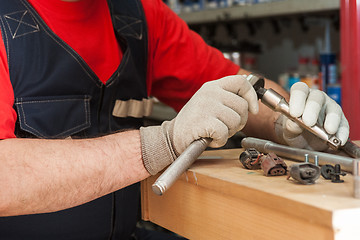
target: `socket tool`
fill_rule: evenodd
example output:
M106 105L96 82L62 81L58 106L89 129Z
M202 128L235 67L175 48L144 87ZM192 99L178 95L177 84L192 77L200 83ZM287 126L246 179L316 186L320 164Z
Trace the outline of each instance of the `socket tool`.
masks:
M173 184L196 160L208 146L211 142L211 138L203 138L196 140L187 147L187 148L159 177L152 186L153 192L158 195L163 195ZM246 79L253 85L254 89L264 88L264 78L256 74L249 74Z
M252 81L254 82L253 86L259 98L263 104L267 106L274 111L281 113L287 117L292 120L304 129L310 132L325 142L326 142L329 147L334 150L342 150L348 154L352 157L356 158L360 158L360 148L349 139L342 147L341 145L341 140L334 135L328 134L322 127L317 124L310 127L306 125L303 121L301 117L294 117L290 115L289 105L285 98L278 93L272 89L265 89L261 84L257 84L256 79L258 76L260 82L264 81L262 77L258 75L255 75Z
M336 136L330 135L322 128L316 124L310 127L306 125L303 121L301 117L294 117L290 115L289 105L283 96L278 93L272 89L267 89L260 87L257 89L255 89L258 95L258 97L264 105L268 106L271 109L277 112L281 113L296 123L303 128L312 133L327 143L329 147L335 150L339 149L341 142Z

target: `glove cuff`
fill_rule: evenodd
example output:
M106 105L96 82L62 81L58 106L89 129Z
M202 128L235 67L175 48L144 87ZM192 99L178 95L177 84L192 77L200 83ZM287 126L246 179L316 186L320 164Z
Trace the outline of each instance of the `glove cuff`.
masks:
M173 162L177 157L171 143L171 139L169 135L171 131L173 123L172 121L166 121L160 126L141 127L140 130L141 143L143 164L148 172L152 175L154 175Z

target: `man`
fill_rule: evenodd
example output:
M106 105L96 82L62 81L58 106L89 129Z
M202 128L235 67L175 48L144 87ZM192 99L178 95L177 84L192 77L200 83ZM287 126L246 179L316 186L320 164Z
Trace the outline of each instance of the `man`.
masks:
M220 52L205 45L199 36L189 30L186 25L159 0L72 0L0 0L0 13L2 40L0 44L0 83L2 91L0 98L0 152L0 227L1 237L5 239L129 239L135 228L139 194L139 181L161 170L172 162L191 142L202 137L212 137L211 147L221 147L227 139L241 129L248 135L259 136L295 146L313 148L319 141L315 138L302 133L302 129L258 103L255 92L242 74L249 74L222 57ZM336 134L343 142L347 139L349 128L340 108L321 91L310 91L305 85L299 84L292 88L290 103L292 114L302 116L308 125L312 125L319 119L325 119L325 129L332 134ZM176 118L159 126L140 128L149 107L148 98L152 94L177 110L181 110ZM286 95L277 84L267 80L266 87L271 87Z

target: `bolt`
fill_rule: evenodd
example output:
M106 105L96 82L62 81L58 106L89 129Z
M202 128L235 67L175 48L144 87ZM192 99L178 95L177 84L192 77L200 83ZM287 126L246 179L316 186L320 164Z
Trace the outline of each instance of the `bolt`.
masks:
M319 166L319 158L316 154L314 157L314 164L317 166Z
M341 169L340 164L335 164L334 171L334 172L331 177L331 181L335 183L341 183L345 181L343 180L340 179L340 175L344 176L347 174L343 172L341 172Z
M339 142L339 140L335 138L334 140L333 138L333 143L338 144Z
M308 163L309 163L309 155L307 154L303 155L305 156L305 162Z
M360 160L356 159L354 159L353 166L353 176L354 182L353 187L354 197L358 199L360 198Z

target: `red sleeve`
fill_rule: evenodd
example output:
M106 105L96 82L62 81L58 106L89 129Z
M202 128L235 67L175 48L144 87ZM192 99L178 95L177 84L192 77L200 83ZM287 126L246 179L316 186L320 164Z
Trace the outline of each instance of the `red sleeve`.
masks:
M233 75L238 72L239 66L224 58L223 54L218 50L207 45L199 35L189 29L186 23L181 19L160 0L142 0L148 27L149 45L148 77L147 82L150 95L157 97L158 99L179 111L182 107L189 99L201 86L205 82L223 77L229 75Z
M10 80L8 67L7 60L7 55L5 49L4 42L0 36L0 87L1 91L0 98L0 139L13 138L15 137L14 130L17 117L15 110L13 109L14 99L14 95L12 86ZM0 35L1 37L1 30Z

